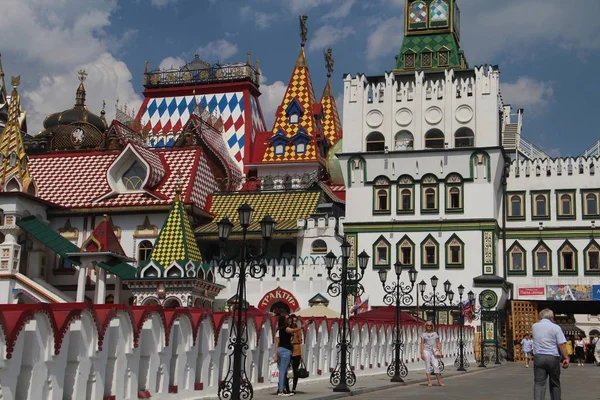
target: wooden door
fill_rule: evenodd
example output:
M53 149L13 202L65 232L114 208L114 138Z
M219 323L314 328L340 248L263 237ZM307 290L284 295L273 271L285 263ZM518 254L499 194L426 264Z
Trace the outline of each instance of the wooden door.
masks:
M512 333L512 339L514 344L513 349L514 361L526 361L522 350L521 341L526 333L527 334L531 335L531 327L538 319L537 305L535 302L525 301L513 301L511 303L509 322Z

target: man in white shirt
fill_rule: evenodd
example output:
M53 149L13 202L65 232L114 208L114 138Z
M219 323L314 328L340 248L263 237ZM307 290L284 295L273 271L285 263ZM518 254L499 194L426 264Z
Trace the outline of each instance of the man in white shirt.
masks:
M546 382L550 377L550 392L552 400L561 400L560 376L561 358L562 356L562 367L566 369L569 365L569 360L566 349L566 339L560 327L554 323L554 315L552 310L548 309L544 309L539 313L540 321L532 325L534 362L534 400L545 400Z

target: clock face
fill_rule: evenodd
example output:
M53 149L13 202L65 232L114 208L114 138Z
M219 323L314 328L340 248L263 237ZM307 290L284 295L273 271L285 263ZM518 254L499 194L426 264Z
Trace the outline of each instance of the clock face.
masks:
M479 300L482 307L485 308L490 309L496 306L498 302L498 298L497 294L493 291L489 290L484 290L480 295Z
M77 128L71 132L71 140L73 144L78 145L82 144L84 140L85 134L85 133L82 128Z

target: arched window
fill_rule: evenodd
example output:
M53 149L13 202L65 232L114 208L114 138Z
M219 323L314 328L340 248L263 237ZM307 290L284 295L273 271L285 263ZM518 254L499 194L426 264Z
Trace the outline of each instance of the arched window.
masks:
M399 132L395 135L395 140L394 149L399 151L414 150L414 139L412 133L408 131L404 130Z
M412 266L414 265L414 243L406 236L399 242L397 252L398 262L405 267Z
M455 139L454 146L456 148L463 148L474 147L474 134L471 129L466 127L462 127L455 132L454 139Z
M535 247L533 252L534 264L534 273L545 275L551 275L551 253L548 247L544 243L540 241L540 243Z
M571 245L569 241L565 241L565 243L560 247L558 251L559 255L559 275L570 275L577 274L577 252L573 246Z
M382 133L378 132L372 132L367 136L366 143L366 151L368 152L381 151L385 151L385 139Z
M377 191L377 210L380 211L387 211L388 207L388 193L385 189L381 189Z
M507 252L508 256L508 270L509 274L514 275L526 275L526 262L525 251L522 247L518 242L514 242L508 250Z
M429 10L430 18L430 24L433 28L433 26L446 26L448 18L449 13L449 9L448 5L447 0L435 0L431 2Z
M284 146L283 144L279 144L275 146L275 155L278 156L283 155L284 153Z
M432 175L426 175L423 179L421 185L421 211L425 213L430 213L438 211L438 183L436 177Z
M145 240L141 242L140 241L138 248L138 262L145 261L150 259L153 247L153 244L149 241Z
M421 244L421 262L422 268L436 268L438 265L438 244L432 236L428 234L428 236Z
M427 4L423 1L419 0L414 2L410 4L408 11L409 21L409 28L415 29L426 28L427 26L428 15L427 10Z
M544 218L548 216L548 199L546 194L537 194L534 198L535 207L534 208L534 216L540 218Z
M298 124L299 120L299 115L296 113L292 113L289 118L290 124Z
M586 193L585 196L585 209L584 211L586 216L597 216L600 214L598 206L598 197L599 197L598 193Z
M594 275L600 274L600 246L597 242L593 240L584 250L585 270L585 274Z
M453 235L446 243L446 248L447 264L448 268L459 268L464 266L464 244L457 235Z
M446 207L448 212L460 212L463 208L463 199L462 192L463 188L462 179L458 174L452 174L447 177L446 181L447 199Z
M327 250L327 245L325 241L320 239L316 239L318 240L313 241L311 247L311 253L314 254L326 254L328 249Z
M403 211L410 211L412 208L412 191L406 188L401 190L400 195L400 209Z
M574 217L573 197L573 193L563 193L558 195L559 197L559 217Z
M138 161L134 161L134 162L124 174L123 173L122 182L127 190L140 190L144 181L146 177L146 171L142 165Z
M443 149L445 146L445 139L444 135L442 131L438 129L431 129L426 133L425 138L425 149Z
M523 196L521 195L511 195L510 200L509 217L518 218L522 217L524 216L523 209Z
M381 177L376 180L373 188L374 192L374 205L373 209L374 213L386 213L386 214L390 212L390 183L388 179L384 177Z

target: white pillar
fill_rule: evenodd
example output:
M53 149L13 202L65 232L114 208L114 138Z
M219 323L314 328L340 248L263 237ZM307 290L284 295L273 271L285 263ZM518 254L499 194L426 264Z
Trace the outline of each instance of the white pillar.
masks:
M96 286L95 295L96 299L95 304L105 304L106 290L106 271L102 268L98 266L97 269Z
M120 304L121 302L121 289L122 285L120 277L119 277L115 275L115 285L113 297L114 297L114 304Z
M79 269L78 282L77 287L76 302L80 303L85 301L85 292L87 273L87 267L82 265Z

